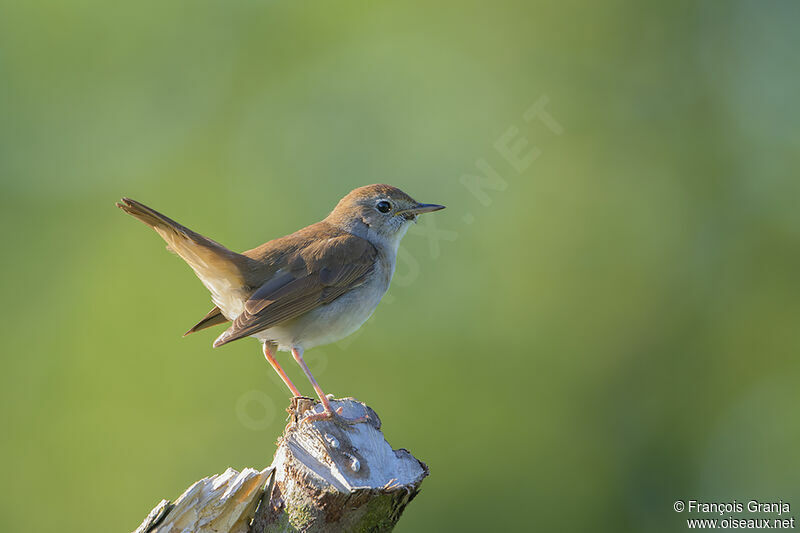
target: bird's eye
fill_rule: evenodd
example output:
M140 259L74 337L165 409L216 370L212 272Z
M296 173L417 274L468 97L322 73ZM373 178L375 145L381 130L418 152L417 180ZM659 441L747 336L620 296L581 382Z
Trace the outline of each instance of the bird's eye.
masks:
M381 213L385 213L389 212L391 208L391 204L387 201L383 200L377 203L376 207Z

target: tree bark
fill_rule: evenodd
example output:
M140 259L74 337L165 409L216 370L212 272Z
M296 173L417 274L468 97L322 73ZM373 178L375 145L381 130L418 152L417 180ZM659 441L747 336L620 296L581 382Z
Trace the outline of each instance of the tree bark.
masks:
M290 419L281 437L271 466L261 471L248 468L240 473L230 468L222 474L202 479L191 486L173 503L163 499L134 533L224 532L237 533L313 532L339 532L343 531L376 532L391 531L405 508L418 492L421 482L428 474L428 467L404 449L392 450L380 430L380 419L371 408L351 398L330 401L334 408L342 408L342 419L361 421L350 425L340 419L303 422L302 417L312 411L321 412L321 406L308 397L292 398L289 409Z

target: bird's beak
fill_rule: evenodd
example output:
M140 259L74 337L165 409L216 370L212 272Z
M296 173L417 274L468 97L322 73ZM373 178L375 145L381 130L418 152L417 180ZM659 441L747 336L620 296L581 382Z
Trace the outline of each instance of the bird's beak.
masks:
M416 215L440 210L445 208L445 206L436 204L418 204L412 208L404 210L397 214L413 216Z

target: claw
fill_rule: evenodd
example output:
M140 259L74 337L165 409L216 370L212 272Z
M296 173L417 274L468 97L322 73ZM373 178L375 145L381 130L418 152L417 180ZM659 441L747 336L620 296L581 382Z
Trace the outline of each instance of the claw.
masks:
M353 425L366 422L371 419L368 414L362 416L354 419L347 419L342 416L343 411L343 407L339 407L334 411L325 410L320 413L313 413L306 416L301 420L301 424L305 423L309 423L314 421L329 420L335 423L343 423L349 425Z

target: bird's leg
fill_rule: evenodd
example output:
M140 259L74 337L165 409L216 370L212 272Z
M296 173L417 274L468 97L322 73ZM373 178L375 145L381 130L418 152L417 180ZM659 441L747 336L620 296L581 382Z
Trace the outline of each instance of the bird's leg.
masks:
M317 413L306 416L302 422L309 422L319 420L329 420L342 413L342 407L340 407L334 412L327 397L311 373L302 356L303 352L302 348L296 346L292 348L292 353L295 359L300 366L321 400L324 410L322 413ZM364 416L353 420L345 420L347 423L354 424L366 421L368 417Z
M267 360L273 368L276 371L295 397L303 396L294 385L288 376L274 357L274 344L266 341L263 345L264 354Z
M327 397L313 376L304 360L302 355L303 351L302 348L294 347L291 349L294 358L300 366L322 402L325 412L314 415L306 418L315 417L314 420L328 419L332 418L335 414L329 402Z

